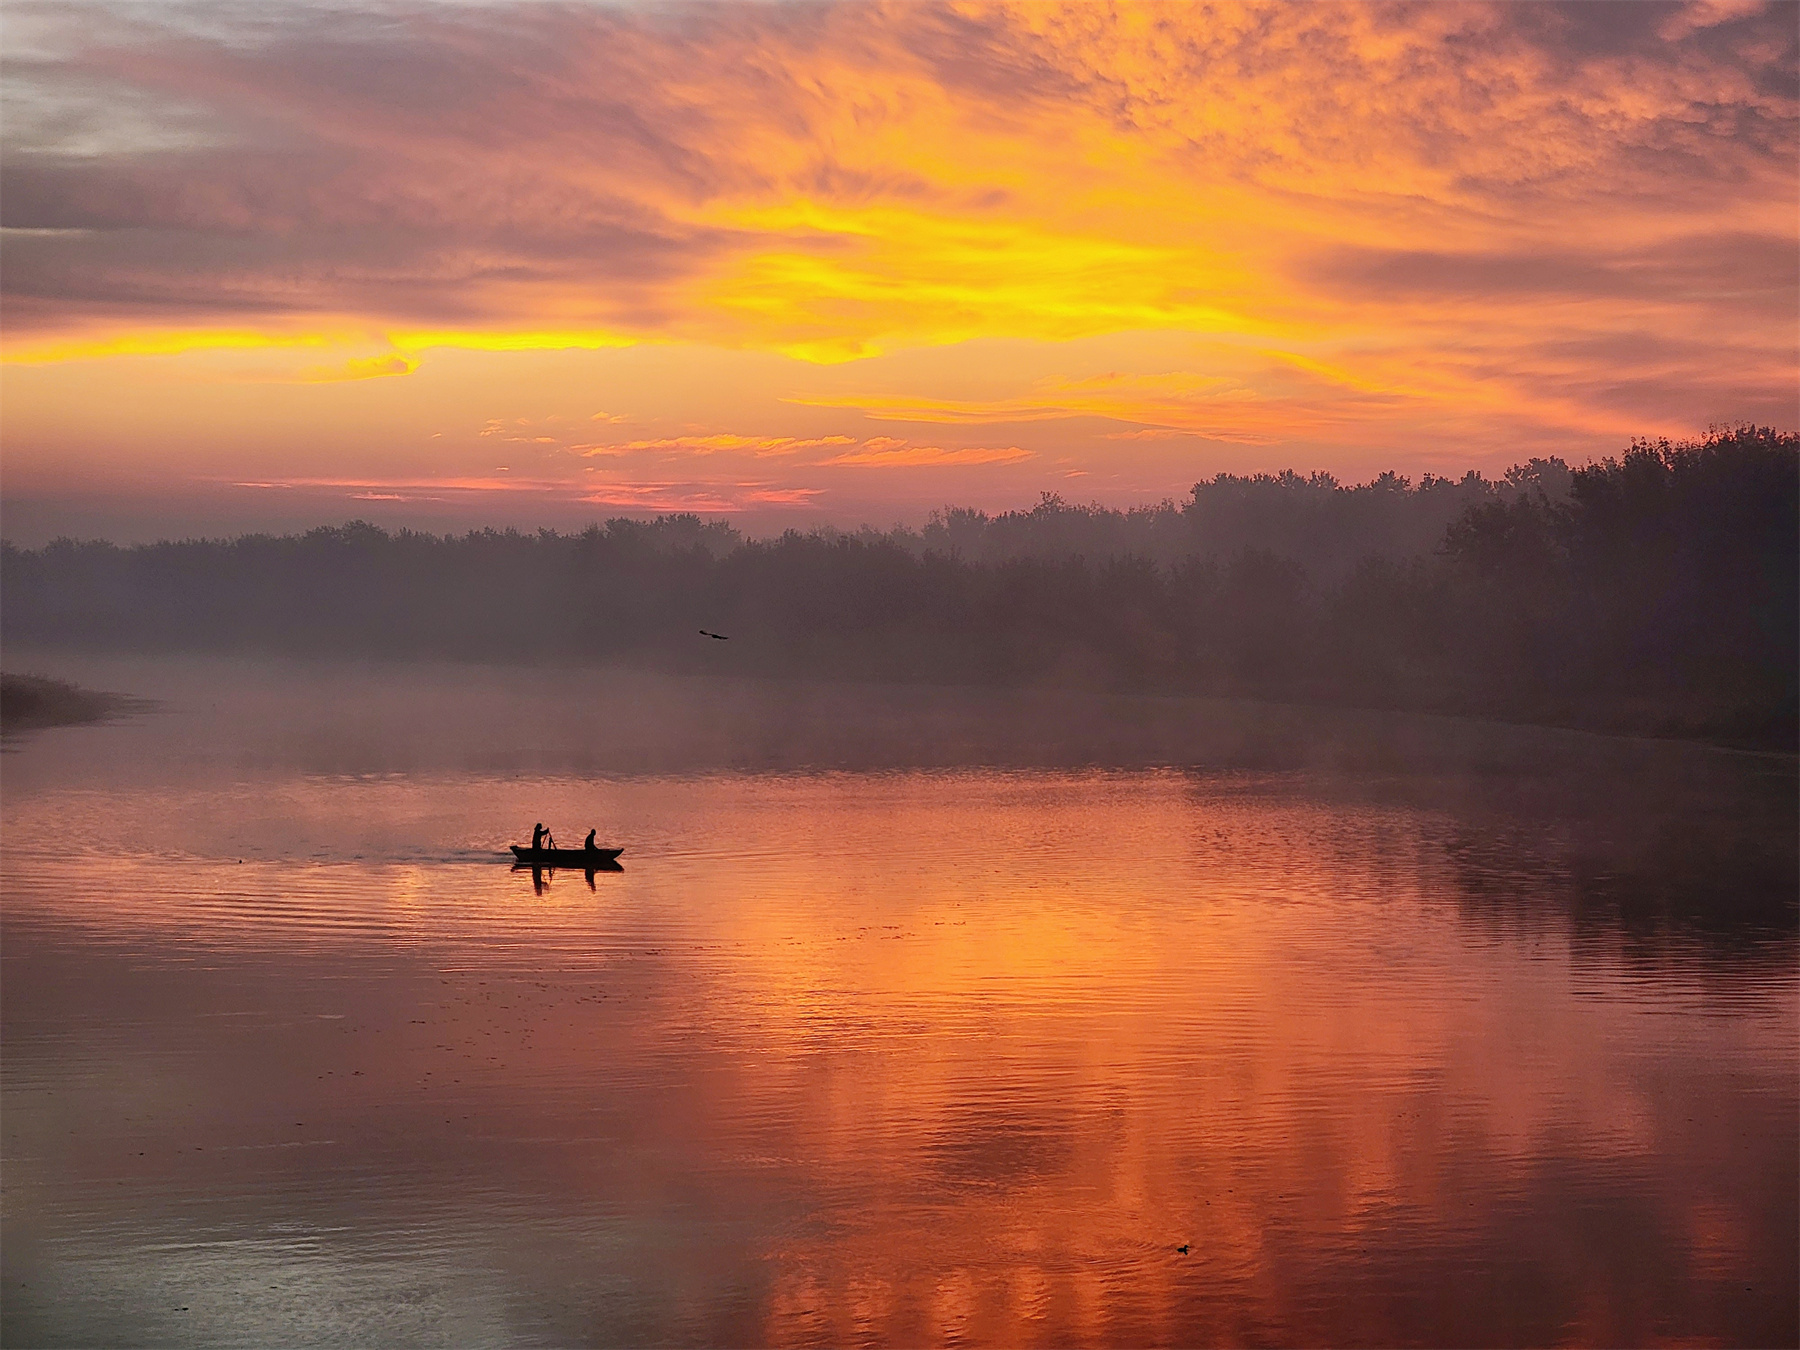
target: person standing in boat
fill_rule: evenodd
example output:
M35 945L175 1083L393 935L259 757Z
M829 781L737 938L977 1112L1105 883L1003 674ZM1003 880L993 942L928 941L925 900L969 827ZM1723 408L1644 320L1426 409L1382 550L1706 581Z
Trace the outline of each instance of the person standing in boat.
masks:
M544 841L549 834L544 825L540 821L534 828L531 847L533 851L537 851L544 846Z

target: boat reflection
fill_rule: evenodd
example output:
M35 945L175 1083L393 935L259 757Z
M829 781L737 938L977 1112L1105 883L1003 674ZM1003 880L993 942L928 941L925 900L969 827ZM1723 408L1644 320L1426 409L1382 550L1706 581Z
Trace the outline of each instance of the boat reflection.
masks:
M595 888L595 873L621 873L625 870L619 862L609 860L578 868L560 868L538 864L514 863L510 870L515 873L530 872L534 894L542 895L557 871L581 871L591 892Z

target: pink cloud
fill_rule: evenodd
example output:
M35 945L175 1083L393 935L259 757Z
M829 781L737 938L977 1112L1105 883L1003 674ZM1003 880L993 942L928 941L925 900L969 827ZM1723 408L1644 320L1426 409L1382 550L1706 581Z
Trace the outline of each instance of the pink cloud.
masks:
M338 493L348 500L376 502L470 502L491 494L541 497L561 503L606 506L630 510L728 512L756 506L807 506L823 495L823 489L758 481L613 481L609 482L445 476L441 478L420 477L368 478L313 476L231 482L231 486L255 490Z

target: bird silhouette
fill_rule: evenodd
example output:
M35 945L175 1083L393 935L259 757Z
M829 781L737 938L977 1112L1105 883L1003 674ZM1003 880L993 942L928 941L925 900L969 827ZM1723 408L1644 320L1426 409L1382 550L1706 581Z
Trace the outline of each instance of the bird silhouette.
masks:
M1175 1248L1179 1254L1185 1255L1189 1253L1190 1248L1189 1244L1183 1244Z
M710 632L707 630L698 630L701 635L717 640L729 640L728 636Z

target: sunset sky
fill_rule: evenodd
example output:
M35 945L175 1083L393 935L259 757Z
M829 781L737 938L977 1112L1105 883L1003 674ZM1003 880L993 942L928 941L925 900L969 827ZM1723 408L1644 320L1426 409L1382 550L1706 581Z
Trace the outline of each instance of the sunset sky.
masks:
M6 536L30 544L61 532L122 538L331 523L575 525L597 517L679 509L726 514L748 526L917 522L933 505L1025 506L1044 491L1119 504L1176 496L1217 471L1494 472L1535 453L1585 461L1643 436L1687 436L1724 421L1797 425L1798 8L1751 3L1514 5L370 4L38 4L9 2L4 27L2 478Z

